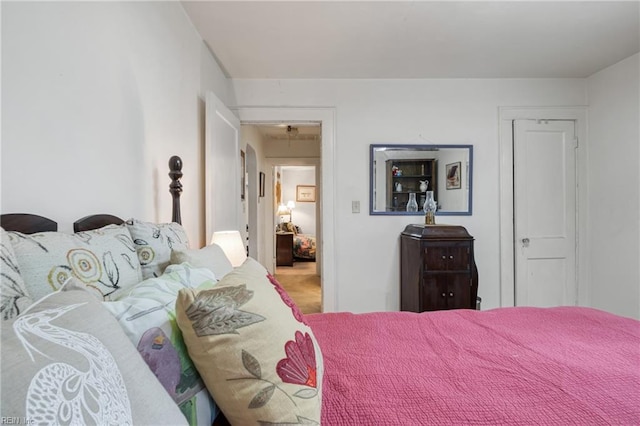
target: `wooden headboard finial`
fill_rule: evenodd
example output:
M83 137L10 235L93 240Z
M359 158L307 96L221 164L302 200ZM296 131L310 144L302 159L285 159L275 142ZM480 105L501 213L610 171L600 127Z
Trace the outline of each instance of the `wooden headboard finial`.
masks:
M182 190L182 184L178 181L183 177L182 168L183 164L181 158L178 156L172 156L169 161L169 167L170 171L168 175L171 179L171 182L169 186L169 190L173 198L172 217L172 221L181 224L180 201L180 197Z

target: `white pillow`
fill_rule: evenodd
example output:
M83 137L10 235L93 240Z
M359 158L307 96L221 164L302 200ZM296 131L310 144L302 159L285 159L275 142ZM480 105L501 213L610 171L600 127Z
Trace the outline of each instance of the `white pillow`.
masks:
M225 254L221 247L215 244L211 244L198 250L184 249L174 249L171 253L171 264L179 264L186 262L195 267L207 268L213 272L218 280L222 279L225 275L233 270L233 266Z
M0 245L0 316L5 320L15 317L34 302L33 301L26 287L23 279L20 273L19 266L17 259L8 235L4 229L0 227L1 240Z
M131 235L125 225L109 225L99 229L71 234L56 232L42 232L28 235L17 232L7 232L16 256L25 285L34 300L38 300L60 288L72 276L83 282L86 287L105 299L114 298L116 293L141 281L141 271Z
M175 319L175 301L180 288L212 288L217 282L212 272L204 268L193 268L187 264L168 266L163 275L140 282L115 301L104 302L103 306L115 317L129 339L137 349L146 363L181 410L191 425L212 425L218 410L190 358Z
M153 278L162 275L165 269L170 263L170 257L172 249L185 249L189 248L188 238L184 229L180 224L174 222L158 224L149 222L145 222L134 219L129 219L125 223L131 234L137 251L139 262L142 267L142 275L143 279Z

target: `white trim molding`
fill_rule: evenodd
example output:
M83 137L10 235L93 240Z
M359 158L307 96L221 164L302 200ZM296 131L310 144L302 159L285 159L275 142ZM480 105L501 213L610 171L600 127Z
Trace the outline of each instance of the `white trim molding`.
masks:
M337 289L335 246L335 182L334 178L336 126L336 110L332 107L263 107L237 106L230 109L236 112L241 122L270 122L321 122L321 177L320 200L321 229L319 245L321 246L321 266L322 312L334 312L338 310Z

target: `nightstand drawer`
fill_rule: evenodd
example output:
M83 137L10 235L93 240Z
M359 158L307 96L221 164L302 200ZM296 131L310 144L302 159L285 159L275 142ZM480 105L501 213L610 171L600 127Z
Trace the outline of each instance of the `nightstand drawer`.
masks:
M466 274L456 274L445 276L440 276L437 274L433 274L424 277L422 294L423 304L427 310L436 310L469 308L471 304L470 297L471 276Z
M424 244L423 249L424 271L470 271L471 265L470 245L466 243L459 244L436 245Z

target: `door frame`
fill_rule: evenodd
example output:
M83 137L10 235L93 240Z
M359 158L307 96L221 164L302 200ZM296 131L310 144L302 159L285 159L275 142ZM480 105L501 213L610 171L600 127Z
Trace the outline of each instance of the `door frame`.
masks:
M514 167L513 148L514 140L512 121L518 119L574 120L576 124L576 136L578 140L578 147L576 151L576 259L577 305L588 306L590 299L588 281L588 271L580 266L587 264L586 254L588 249L587 232L587 167L588 154L587 127L587 107L576 106L572 107L499 107L499 148L500 212L500 307L515 306L515 252L514 227L515 223L514 208Z
M320 171L320 226L321 232L318 239L319 256L321 257L321 274L322 312L333 312L338 311L335 247L335 160L334 156L335 150L336 109L331 107L322 108L308 107L263 107L237 106L230 109L236 113L241 122L297 122L321 122L321 153L320 166L316 169ZM276 234L272 232L266 242L267 247L271 246ZM264 196L270 196L267 192Z
M248 142L245 147L246 157L246 172L247 176L246 183L246 189L247 193L244 200L247 204L247 212L246 223L249 228L240 231L245 232L248 240L248 252L251 257L259 260L260 254L258 240L258 186L258 169L256 152L253 146Z

